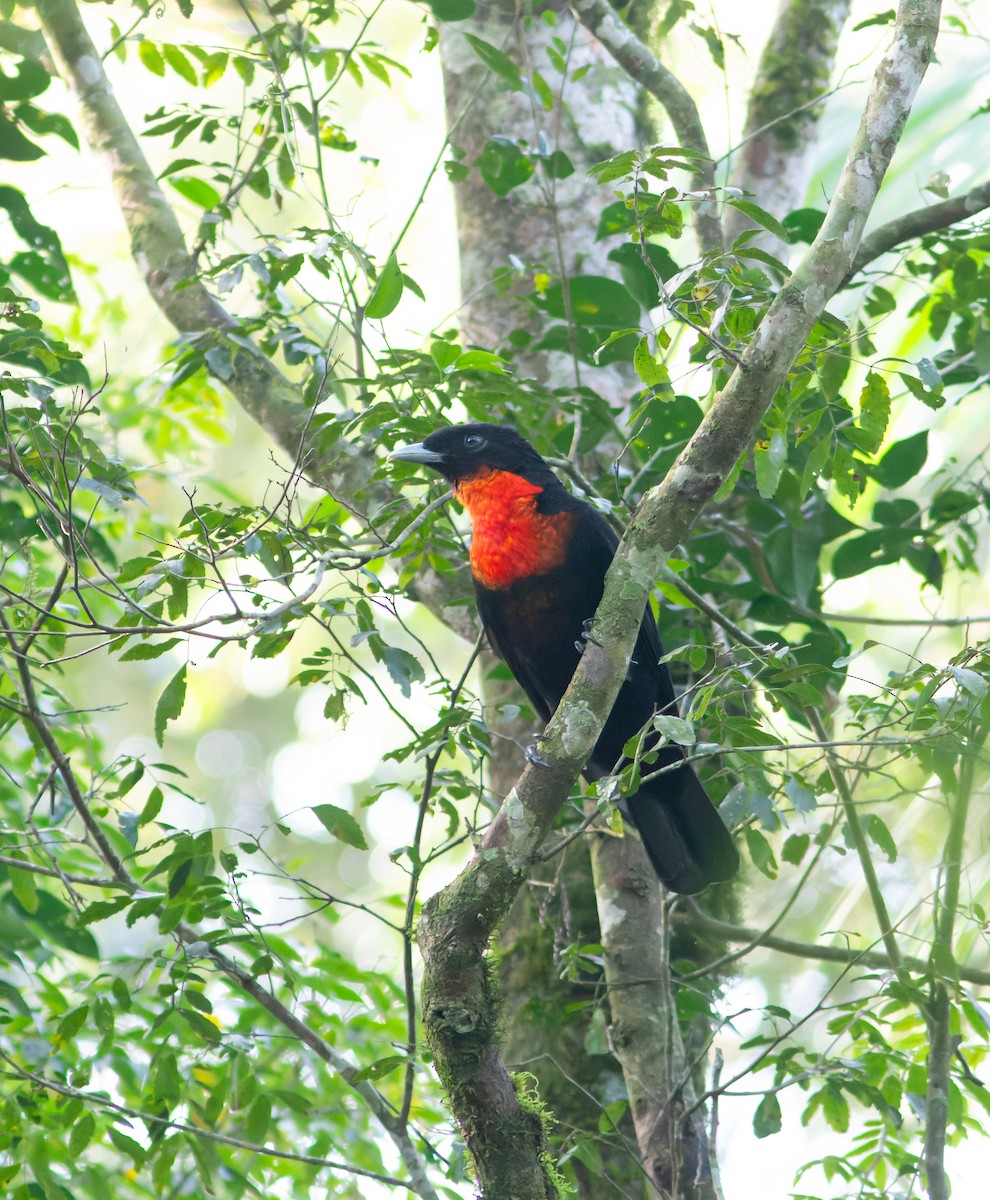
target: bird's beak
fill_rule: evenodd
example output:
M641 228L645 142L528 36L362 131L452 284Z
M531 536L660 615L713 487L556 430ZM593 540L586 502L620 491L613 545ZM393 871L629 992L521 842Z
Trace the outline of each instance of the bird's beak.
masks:
M423 443L414 443L394 450L386 456L388 461L401 461L432 466L436 466L443 462L444 456L441 454L426 448Z

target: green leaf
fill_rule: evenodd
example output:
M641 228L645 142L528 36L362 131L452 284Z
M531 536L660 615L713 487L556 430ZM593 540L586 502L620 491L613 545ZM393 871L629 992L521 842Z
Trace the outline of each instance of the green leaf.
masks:
M263 1091L252 1102L245 1121L244 1134L247 1140L257 1144L263 1143L268 1132L272 1115L272 1097Z
M406 651L400 648L390 646L385 648L383 659L387 670L392 680L400 689L405 699L410 697L412 683L425 681L425 672L419 660Z
M802 498L807 496L825 468L831 449L831 436L823 436L815 444L809 453L802 472L800 491Z
M507 374L507 360L491 352L482 350L470 350L458 354L452 369L456 371L480 371L503 375Z
M848 1130L850 1115L848 1103L843 1093L838 1087L830 1084L823 1089L822 1110L828 1124L837 1132L844 1133Z
M860 411L859 428L864 436L860 440L860 448L868 453L875 453L883 442L890 416L890 393L885 378L870 370L860 396Z
M814 811L817 807L817 799L814 792L801 780L793 775L788 778L784 791L797 813L804 814Z
M219 192L210 184L204 180L189 176L175 177L170 176L167 181L175 191L194 204L204 209L210 209L219 204L222 198Z
M178 1104L181 1098L181 1079L175 1054L170 1048L163 1048L156 1055L151 1068L150 1077L152 1095L170 1105Z
M445 374L456 362L461 352L460 348L457 344L443 340L436 340L431 344L430 351L431 357L440 373Z
M385 264L368 299L364 314L371 319L382 319L392 313L400 301L403 290L403 278L395 254L391 254Z
M512 91L522 91L524 87L519 71L514 62L503 52L484 40L471 34L464 34L465 38L479 59L497 76L510 85Z
M787 240L792 243L804 242L809 244L813 242L819 231L826 215L823 211L813 208L801 208L790 213L783 219L782 224L788 236Z
M276 657L284 651L293 638L295 629L276 633L262 634L255 640L251 653L251 658L270 659Z
M921 382L932 391L941 392L944 386L943 378L931 359L922 356L915 364Z
M649 243L636 245L627 242L608 253L609 261L617 263L624 286L645 310L651 310L660 304L660 282L665 282L677 274L680 268L665 247Z
M769 1093L763 1097L756 1109L753 1119L753 1130L756 1138L761 1139L780 1132L782 1125L781 1110L776 1093Z
M147 1155L146 1150L135 1140L126 1135L115 1127L111 1127L108 1131L109 1138L114 1147L131 1158L137 1167L141 1166Z
M862 825L865 833L886 855L888 862L896 862L898 855L896 844L887 826L878 815L871 813L865 815L862 820Z
M405 1056L392 1055L381 1059L359 1070L354 1077L353 1082L360 1082L370 1079L376 1080L388 1075L408 1063L409 1059Z
M988 689L987 681L983 675L972 669L955 666L950 666L949 670L960 689L978 700L982 700L986 696Z
M946 402L940 385L937 390L927 387L921 380L902 372L898 372L899 377L912 394L930 409L939 410Z
M348 845L363 850L368 849L366 839L360 826L351 813L334 805L322 804L312 806L312 811L331 835Z
M697 740L695 730L689 722L681 718L677 717L659 715L653 718L653 724L657 731L670 741L676 744L686 746L693 746Z
M23 162L36 160L44 156L44 151L24 135L4 108L0 106L0 159Z
M929 519L935 523L939 523L956 520L980 505L982 498L979 494L949 487L940 492L933 500L928 511Z
M76 919L76 927L83 927L109 918L126 909L131 903L131 896L126 896L107 901L96 901L88 905L78 915Z
M878 26L885 26L894 24L896 19L896 11L892 8L873 15L856 24L853 28L852 32L857 32L866 28Z
M167 723L178 718L182 711L186 695L186 686L187 666L184 664L171 679L162 693L156 706L154 722L155 738L160 747L163 743L164 734Z
M165 65L162 55L156 45L142 38L138 46L138 54L141 61L148 71L159 77L163 77L165 73Z
M139 824L139 814L132 812L122 812L118 814L118 825L120 832L132 849L136 849Z
M165 61L172 70L184 80L193 86L198 84L197 76L194 68L186 56L175 44L163 44L162 51Z
M879 501L874 505L873 519L882 525L896 527L914 526L920 533L920 509L914 501L904 498L897 498L889 501Z
M775 494L779 485L782 472L787 460L787 438L781 431L774 431L769 439L757 442L753 452L757 486L760 495L765 499L771 499Z
M476 8L476 0L427 0L428 5L439 20L452 22L466 19L473 15Z
M30 914L33 922L40 926L47 940L80 955L95 959L100 958L100 951L94 938L88 930L77 928L75 924L75 912L51 893L41 890L38 894L38 908L34 914ZM12 897L18 912L24 911L16 903L16 898Z
M221 1032L213 1020L191 1008L181 1006L177 1009L181 1016L200 1037L207 1042L214 1045L219 1043L221 1039Z
M883 487L894 489L903 486L917 475L926 462L928 453L928 431L922 431L890 446L878 463L869 468L870 472Z
M46 91L51 82L51 77L42 64L33 57L24 57L16 65L16 74L10 75L0 70L0 101L12 102L29 100L40 95Z
M769 842L760 831L751 826L746 826L744 832L751 859L758 870L770 879L777 879L778 865Z
M629 177L633 172L639 160L639 156L635 150L628 150L593 165L588 169L588 174L601 185L614 182Z
M659 387L670 396L674 395L669 376L666 366L657 360L649 349L649 343L647 337L640 337L633 355L633 366L640 379L646 387Z
M911 534L907 531L886 529L872 530L858 537L847 539L837 548L831 563L832 573L836 579L852 578L879 566L888 565L898 561Z
M720 503L727 499L734 489L736 484L741 476L748 456L745 450L739 457L735 465L718 490L714 498L716 503Z
M595 275L580 275L569 279L569 317L577 325L604 330L635 328L640 318L640 306L623 285L607 277ZM552 316L565 319L568 315L562 287L555 284L536 302Z
M733 198L728 198L726 202L736 208L757 225L761 226L782 241L786 243L790 241L788 231L780 221L758 205L749 200Z
M523 152L515 141L500 134L490 138L476 161L478 167L486 184L495 195L503 197L515 188L525 183L534 174L535 166L533 158Z
M548 178L562 180L568 178L574 174L575 168L569 157L562 151L558 150L551 153L538 155Z
M67 1043L73 1041L85 1023L89 1012L89 1004L84 1004L70 1010L62 1016L57 1026L57 1037L60 1042Z
M638 327L618 330L613 330L596 350L594 358L597 364L602 351L614 343L626 337L639 335L640 331Z
M34 872L23 870L10 866L7 873L9 883L16 901L26 913L34 915L38 910L39 906L38 891Z
M123 662L153 660L163 655L180 642L180 638L169 638L157 643L147 642L136 645L121 654L118 661Z
M799 865L807 851L810 841L810 834L793 834L786 839L781 851L782 860L793 865Z
M157 816L161 809L163 802L163 793L161 787L155 786L150 791L147 800L138 820L138 825L141 826L148 824Z
M0 207L6 210L12 227L18 236L30 249L28 254L15 254L9 261L9 268L27 280L38 293L56 301L76 302L69 270L58 235L55 230L37 221L31 211L23 193L12 187L0 185Z
M88 1145L92 1139L96 1129L96 1121L93 1113L86 1111L74 1124L70 1132L66 1146L70 1158L77 1158Z
M539 71L534 69L531 75L531 83L534 92L539 99L544 111L552 111L554 104L554 93L545 79Z

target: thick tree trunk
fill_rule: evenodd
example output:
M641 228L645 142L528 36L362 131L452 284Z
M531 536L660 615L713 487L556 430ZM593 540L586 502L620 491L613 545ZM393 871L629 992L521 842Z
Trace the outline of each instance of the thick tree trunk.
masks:
M523 23L513 0L496 0L479 6L473 18L445 28L441 43L449 134L471 171L455 188L463 302L459 316L467 339L492 350L505 349L510 332L522 328L535 333L543 317L528 313L519 296L532 294L535 274L545 274L557 282L579 273L615 273L605 256L611 247L594 240L596 205L603 208L611 197L587 179L587 168L608 155L637 143L638 89L576 23L562 3L544 6L559 10L554 26L537 19ZM475 165L492 137L506 138L550 151L563 150L575 168L567 178L546 180L535 174L528 182L497 198ZM555 95L549 111L526 91L513 91L484 65L464 35L478 37L506 53L526 76L537 69ZM551 386L570 386L581 382L581 369L571 356L559 353L528 355L513 351L516 372ZM594 389L620 402L636 384L630 370L594 371ZM552 39L568 47L569 69L590 68L578 87L561 77L545 54Z

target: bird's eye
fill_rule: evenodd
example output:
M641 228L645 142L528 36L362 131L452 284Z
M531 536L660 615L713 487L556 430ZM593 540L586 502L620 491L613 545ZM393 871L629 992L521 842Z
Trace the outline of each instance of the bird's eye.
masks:
M480 434L473 433L465 435L463 442L464 447L471 450L481 448L485 443L486 439Z

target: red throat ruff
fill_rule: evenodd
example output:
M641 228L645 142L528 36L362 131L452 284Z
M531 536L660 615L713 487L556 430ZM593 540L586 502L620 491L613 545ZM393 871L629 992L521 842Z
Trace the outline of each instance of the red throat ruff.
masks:
M454 492L470 514L473 532L470 560L473 577L485 588L494 589L507 587L519 580L551 571L564 562L575 520L574 513L567 511L551 514L538 513L535 500L543 489L520 476L507 471L484 469L472 477L460 480Z

